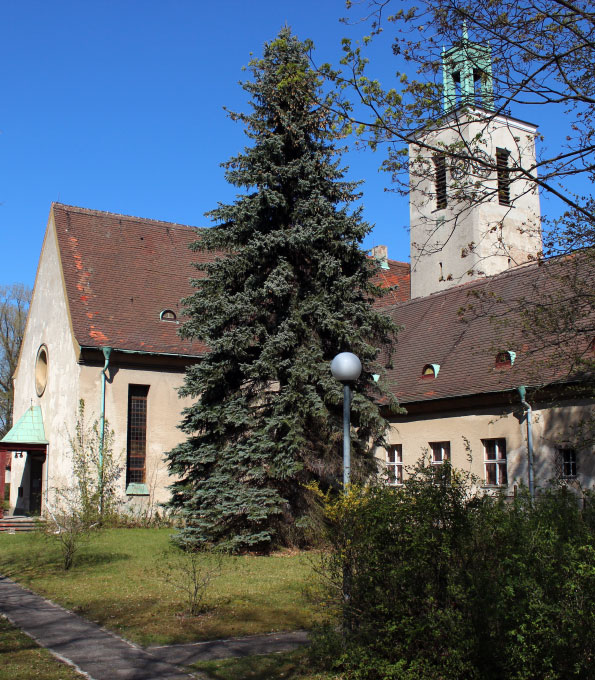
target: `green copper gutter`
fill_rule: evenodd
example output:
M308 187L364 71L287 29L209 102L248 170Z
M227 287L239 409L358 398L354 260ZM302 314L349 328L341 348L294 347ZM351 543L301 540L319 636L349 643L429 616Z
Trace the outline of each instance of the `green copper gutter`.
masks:
M533 449L532 426L532 407L526 400L526 386L519 386L517 390L521 399L521 403L526 410L527 426L527 442L528 464L528 478L529 494L532 501L535 499L534 476Z
M138 350L134 350L115 348L110 348L115 352L123 354L146 356L157 356L193 359L205 357L206 353L200 354L183 354L179 353L157 352ZM101 349L96 346L80 346L81 350L96 350Z
M112 351L111 347L106 346L102 348L105 359L105 363L103 368L101 371L101 395L100 418L100 433L99 456L99 480L100 514L103 513L103 459L104 448L105 428L105 402L106 380L106 372L108 368L110 356Z

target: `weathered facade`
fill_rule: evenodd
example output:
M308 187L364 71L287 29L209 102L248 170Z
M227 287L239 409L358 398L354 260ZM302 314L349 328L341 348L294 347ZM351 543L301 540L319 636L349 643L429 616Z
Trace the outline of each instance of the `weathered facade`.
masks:
M532 263L392 307L389 312L402 328L393 361L386 374L393 390L408 412L403 416L392 416L388 453L393 473L407 477L407 470L424 454L437 464L443 456L449 458L454 466L470 471L482 487L513 493L515 486L528 485L528 424L531 434L536 488L562 478L575 487L591 488L595 480L595 457L589 432L593 419L592 381L591 310L577 299L573 283L579 280L586 290L595 283L591 254L584 254L539 264ZM563 323L568 327L559 329L561 317L569 307L573 311ZM541 308L554 310L551 318L540 317Z
M72 484L72 438L76 430L80 399L84 401L86 425L100 424L103 414L108 429L114 432L112 451L123 469L118 493L130 507L161 503L168 498L169 477L163 456L184 438L178 427L186 401L177 395L187 366L201 358L207 347L180 338L181 299L191 293L190 278L203 275L192 264L203 261L207 255L190 251L189 246L200 234L196 228L62 205L52 204L15 380L14 427L0 444L0 448L12 453L11 513L39 513L52 504L52 492ZM409 298L409 265L392 261L380 252L377 282L388 291L382 303L389 305ZM36 434L24 424L35 418Z
M182 341L177 335L178 321L161 318L165 310L175 317L179 311L180 299L190 291L189 278L195 274L188 245L196 236L196 230L187 227L52 205L18 366L15 376L14 431L36 406L44 432L42 440L10 442L16 434L8 433L4 447L21 448L12 458L11 508L16 512L39 512L51 501L49 490L66 487L72 481L72 447L69 439L75 434L80 400L84 400L87 425L101 421L102 412L109 428L114 431L113 452L125 471L130 435L128 424L130 394L136 385L147 390L144 419L151 432L143 441L142 484L131 486L130 473L122 475L121 492L130 502L166 500L168 481L162 455L180 441L181 435L177 428L184 403L177 394L186 366L205 350L196 344ZM104 348L111 349L102 388L102 374L106 364Z

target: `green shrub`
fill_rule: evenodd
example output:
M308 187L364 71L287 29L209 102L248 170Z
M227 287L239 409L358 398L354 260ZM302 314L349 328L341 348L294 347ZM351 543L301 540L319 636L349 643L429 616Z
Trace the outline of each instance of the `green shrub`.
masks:
M313 652L351 679L446 680L452 679L519 680L591 679L595 647L595 528L591 513L581 511L575 496L560 486L541 494L533 505L523 492L512 502L476 494L470 477L447 466L432 466L421 463L403 487L371 486L351 492L329 506L328 513L332 522L330 555L327 571L330 595L343 619L340 633L331 627L315 643Z

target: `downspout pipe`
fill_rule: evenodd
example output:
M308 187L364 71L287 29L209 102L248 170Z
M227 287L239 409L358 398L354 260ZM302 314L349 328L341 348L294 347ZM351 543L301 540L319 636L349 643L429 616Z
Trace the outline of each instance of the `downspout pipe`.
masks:
M101 371L101 395L100 418L100 431L99 454L99 480L100 502L100 513L103 514L103 457L104 449L105 427L105 403L106 381L106 376L112 348L108 346L103 346L102 351L104 356L105 362L104 366Z
M521 399L521 403L525 410L527 425L527 442L528 464L528 482L530 498L532 502L535 498L534 477L533 454L532 421L532 407L526 400L526 386L519 386L517 390Z

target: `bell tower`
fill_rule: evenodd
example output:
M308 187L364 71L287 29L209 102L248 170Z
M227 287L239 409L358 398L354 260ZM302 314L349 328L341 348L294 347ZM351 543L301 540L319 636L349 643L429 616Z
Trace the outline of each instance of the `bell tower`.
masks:
M410 184L411 297L421 297L475 279L495 274L537 257L541 251L540 211L538 190L535 181L535 146L536 126L512 117L495 106L490 45L470 42L465 25L461 41L442 53L443 109L440 119L431 127L419 132L409 148Z

